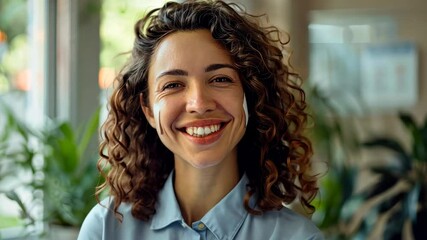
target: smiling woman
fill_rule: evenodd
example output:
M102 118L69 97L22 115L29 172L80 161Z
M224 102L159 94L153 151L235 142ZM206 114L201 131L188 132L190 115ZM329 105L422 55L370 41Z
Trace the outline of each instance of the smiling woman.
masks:
M318 191L315 177L309 175L311 144L302 134L306 124L304 93L299 84L299 76L291 71L285 60L283 48L286 43L281 41L275 27L264 28L256 24L256 18L243 12L235 5L217 1L188 1L183 3L167 3L162 8L153 10L135 25L135 41L131 59L117 79L116 88L111 97L109 114L103 128L104 139L100 147L99 169L106 179L99 192L109 187L111 196L101 201L86 218L79 235L81 239L322 239L322 235L311 221L283 206L298 198L306 208L314 211L311 201Z

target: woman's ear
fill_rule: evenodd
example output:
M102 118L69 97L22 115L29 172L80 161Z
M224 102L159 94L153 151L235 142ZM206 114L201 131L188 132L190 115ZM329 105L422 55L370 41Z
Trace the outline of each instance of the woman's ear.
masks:
M140 105L145 116L150 125L154 128L156 128L156 126L154 116L152 109L148 106L146 106L144 102L144 98L143 93L140 93L139 100L140 98Z

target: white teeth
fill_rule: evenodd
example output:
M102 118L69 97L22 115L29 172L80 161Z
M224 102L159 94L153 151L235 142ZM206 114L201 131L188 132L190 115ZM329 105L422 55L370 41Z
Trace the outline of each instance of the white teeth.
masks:
M218 131L220 128L220 124L215 124L217 125L213 125L202 127L187 127L186 130L187 133L192 136L199 137L203 137L207 135L211 134Z
M193 128L189 127L191 128L186 128L186 132L190 135L193 135Z
M207 135L211 133L211 131L209 127L204 127L204 133Z
M197 132L198 135L204 135L204 128L200 127L198 127Z

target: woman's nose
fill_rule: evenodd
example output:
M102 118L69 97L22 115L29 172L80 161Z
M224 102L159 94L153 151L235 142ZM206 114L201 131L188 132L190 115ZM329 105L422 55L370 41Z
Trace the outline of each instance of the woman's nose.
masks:
M214 110L216 106L216 103L214 99L211 95L206 87L202 86L192 86L187 92L187 96L186 111L190 113L194 113L203 114L210 111Z

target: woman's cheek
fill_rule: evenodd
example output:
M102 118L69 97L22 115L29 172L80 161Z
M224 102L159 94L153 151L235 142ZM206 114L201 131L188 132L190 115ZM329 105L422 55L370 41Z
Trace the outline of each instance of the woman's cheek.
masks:
M163 110L165 105L164 101L161 101L154 103L153 108L153 112L156 124L156 128L159 129L160 134L163 135L164 133L163 128L161 122L161 115L160 117L162 110Z

